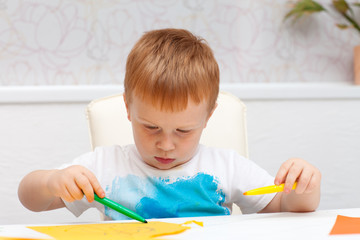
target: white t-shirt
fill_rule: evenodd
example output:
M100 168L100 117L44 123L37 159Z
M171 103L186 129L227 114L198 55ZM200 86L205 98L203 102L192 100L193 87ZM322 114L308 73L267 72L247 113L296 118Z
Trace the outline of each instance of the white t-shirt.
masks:
M231 214L233 203L237 204L243 213L256 213L265 207L273 198L276 194L270 194L254 196L244 196L243 192L256 188L273 184L274 178L253 162L241 156L233 150L218 149L199 145L195 155L189 162L168 170L160 170L150 166L143 162L137 150L135 145L119 146L115 145L110 147L98 147L93 151L76 158L72 163L60 167L64 168L70 165L83 165L93 172L105 191L106 197L136 212L147 219L153 218L184 217L223 215ZM67 208L77 217L90 207L97 207L105 216L105 220L117 220L129 218L97 202L89 203L85 198L79 201L69 202L64 201Z

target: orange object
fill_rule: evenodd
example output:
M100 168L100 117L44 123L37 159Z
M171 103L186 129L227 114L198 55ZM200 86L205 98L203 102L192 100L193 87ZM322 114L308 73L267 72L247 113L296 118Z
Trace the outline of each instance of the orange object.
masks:
M360 218L358 217L350 217L339 215L338 214L334 225L330 233L329 232L330 235L341 234L360 234Z

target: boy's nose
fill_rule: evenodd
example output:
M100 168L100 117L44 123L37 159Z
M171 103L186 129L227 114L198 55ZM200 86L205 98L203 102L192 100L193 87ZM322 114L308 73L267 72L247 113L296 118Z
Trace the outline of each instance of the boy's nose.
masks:
M164 135L161 136L160 139L158 139L156 146L160 149L164 151L170 151L174 149L175 149L175 145L173 139L169 136L164 134Z

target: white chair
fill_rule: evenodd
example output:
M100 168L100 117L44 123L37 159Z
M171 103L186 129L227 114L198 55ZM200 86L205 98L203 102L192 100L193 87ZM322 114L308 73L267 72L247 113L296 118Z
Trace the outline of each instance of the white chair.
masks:
M232 94L224 92L220 92L217 101L218 105L203 132L200 143L209 146L232 149L236 150L241 155L248 158L248 150L246 124L246 107L242 101ZM131 124L127 117L126 109L122 94L119 94L94 100L87 105L86 114L89 126L90 136L92 149L98 146L110 146L115 144L124 145L134 143ZM237 206L233 206L233 214L237 214L242 213Z
M200 142L205 145L210 146L233 149L243 156L248 157L248 150L246 124L246 107L242 101L232 94L225 92L220 92L219 96L217 101L218 105L203 132ZM127 118L127 114L125 105L122 94L118 94L94 100L87 105L86 114L89 126L90 136L92 149L98 146L108 146L116 144L121 145L126 145L134 142L133 139L131 123Z

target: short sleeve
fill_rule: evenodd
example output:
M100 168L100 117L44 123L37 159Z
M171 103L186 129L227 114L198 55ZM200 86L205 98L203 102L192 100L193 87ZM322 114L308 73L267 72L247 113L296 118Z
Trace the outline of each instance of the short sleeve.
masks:
M239 155L234 157L234 162L235 167L232 173L233 178L232 180L233 188L232 194L233 202L240 207L242 213L247 214L252 213L256 213L260 211L267 206L276 194L267 194L250 196L248 195L246 196L242 194L249 190L257 188L274 184L274 177L269 174L269 173L254 162Z

